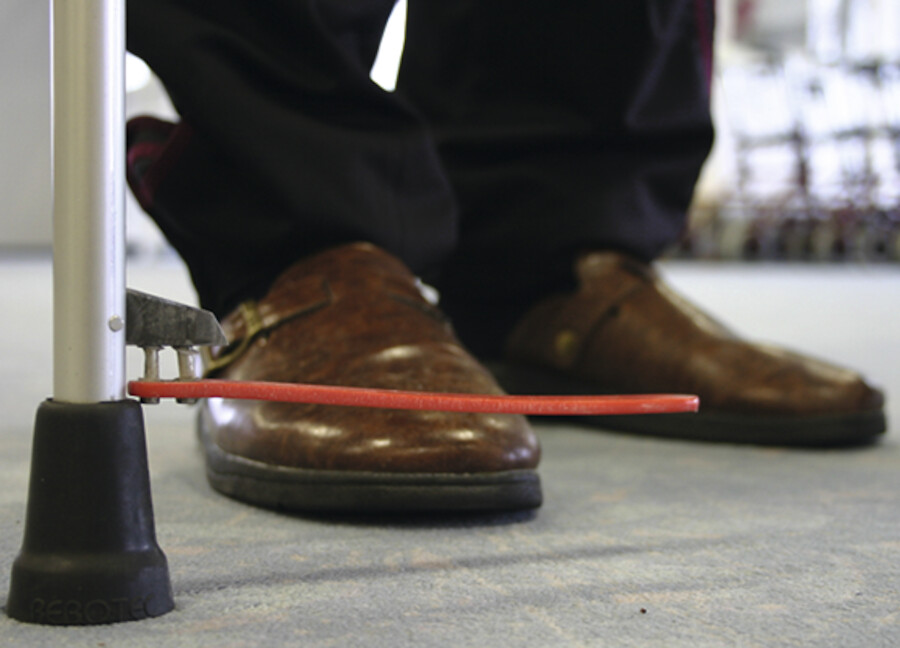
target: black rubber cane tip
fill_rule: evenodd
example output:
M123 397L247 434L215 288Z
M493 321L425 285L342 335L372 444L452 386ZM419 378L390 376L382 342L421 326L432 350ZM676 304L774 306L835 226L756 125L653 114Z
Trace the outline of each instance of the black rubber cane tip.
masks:
M23 547L13 566L6 612L15 620L50 625L77 625L113 623L163 615L174 607L167 560L156 542L142 412L139 403L130 400L95 404L71 404L46 401L39 407L36 419Z

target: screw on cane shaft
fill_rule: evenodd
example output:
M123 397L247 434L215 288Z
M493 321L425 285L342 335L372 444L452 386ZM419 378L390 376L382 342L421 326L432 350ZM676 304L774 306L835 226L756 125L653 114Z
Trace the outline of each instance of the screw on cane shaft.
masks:
M179 380L184 381L196 380L199 376L198 371L199 367L197 361L199 358L199 352L196 347L180 347L175 347L178 360L178 366ZM196 403L198 399L194 398L178 398L177 402L185 404L192 404Z
M159 369L159 353L163 347L160 346L143 346L144 356L144 377L149 380L151 376L158 380L160 376ZM161 400L157 397L147 397L141 398L141 402L149 404L158 404Z

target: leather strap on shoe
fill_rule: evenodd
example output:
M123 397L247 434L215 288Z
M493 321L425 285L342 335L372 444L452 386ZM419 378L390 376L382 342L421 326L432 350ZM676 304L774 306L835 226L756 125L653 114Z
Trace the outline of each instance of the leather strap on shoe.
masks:
M298 304L283 303L270 295L262 301L249 300L241 303L239 307L222 321L222 327L230 343L221 347L204 347L202 350L204 362L204 377L208 377L228 366L242 356L255 340L288 322L326 307L333 302L334 296L326 279L314 278L318 286L314 291L320 293L320 299Z
M571 369L583 356L583 350L595 331L608 319L616 316L619 306L649 284L650 278L646 273L624 267L613 283L592 280L592 276L603 269L595 267L605 265L608 261L601 255L586 255L578 262L577 271L582 281L582 290L571 296L557 296L539 304L522 319L514 329L507 340L507 353L512 356L555 367L560 370Z

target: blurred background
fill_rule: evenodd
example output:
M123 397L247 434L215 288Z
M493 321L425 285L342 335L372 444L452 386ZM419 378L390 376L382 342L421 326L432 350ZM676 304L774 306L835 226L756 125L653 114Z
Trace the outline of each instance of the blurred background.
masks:
M900 176L900 3L895 0L719 0L719 25L713 106L717 130L717 144L695 197L691 231L676 253L687 257L827 261L900 261Z
M718 140L696 193L689 233L670 255L678 258L900 263L900 3L896 0L718 0L717 62L713 101ZM3 197L0 251L50 251L50 213L49 3L26 0L0 0L0 193ZM172 116L173 112L157 81L140 61L129 56L127 67L127 113ZM161 236L129 195L127 209L128 245L132 256L153 257L172 254ZM372 75L383 87L392 88L402 47L405 0L399 1Z

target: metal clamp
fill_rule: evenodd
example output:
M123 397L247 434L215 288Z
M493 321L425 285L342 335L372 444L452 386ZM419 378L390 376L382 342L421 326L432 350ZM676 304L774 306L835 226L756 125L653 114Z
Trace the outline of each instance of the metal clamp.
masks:
M195 380L199 378L198 363L199 354L198 347L220 346L226 344L227 340L218 321L211 312L129 289L126 293L126 344L141 347L145 353L144 374L143 379L149 381L159 381L159 353L163 347L173 347L178 355L179 381ZM159 398L145 398L141 402L158 404ZM197 399L177 399L183 403L194 403Z

